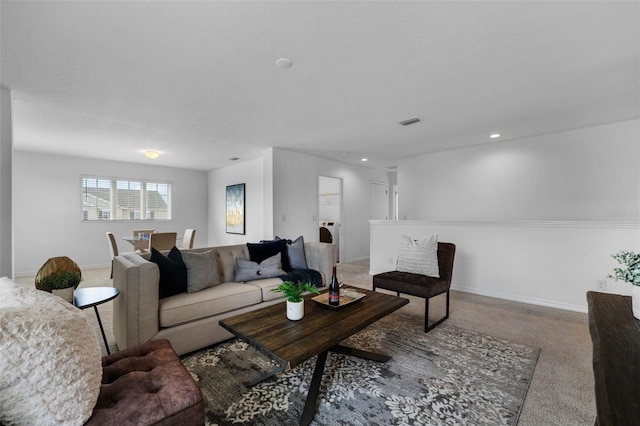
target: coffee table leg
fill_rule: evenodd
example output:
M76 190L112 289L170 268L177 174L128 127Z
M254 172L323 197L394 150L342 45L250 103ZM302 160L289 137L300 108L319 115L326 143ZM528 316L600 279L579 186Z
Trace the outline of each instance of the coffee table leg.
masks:
M252 381L244 383L246 387L252 387L262 382L283 371L287 368L287 364L283 363L281 363L280 365L273 370L266 374Z
M391 356L383 354L371 352L349 347L341 345L336 345L330 349L333 352L356 357L379 362L386 362L390 360Z
M106 349L108 355L110 355L110 352L107 340L103 327L100 317L98 312L97 305L94 305L94 309L96 314L100 329L100 330L102 334Z
M312 421L315 415L317 399L327 357L328 351L324 351L318 355L312 379L310 385L303 413L300 422L300 426L308 426Z

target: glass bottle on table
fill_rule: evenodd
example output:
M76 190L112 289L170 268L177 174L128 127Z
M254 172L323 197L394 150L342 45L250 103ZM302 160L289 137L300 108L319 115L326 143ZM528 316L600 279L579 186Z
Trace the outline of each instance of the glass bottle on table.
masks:
M331 281L329 287L329 295L328 299L329 305L335 306L339 306L340 292L339 283L337 278L336 271L336 266L333 266L332 275Z

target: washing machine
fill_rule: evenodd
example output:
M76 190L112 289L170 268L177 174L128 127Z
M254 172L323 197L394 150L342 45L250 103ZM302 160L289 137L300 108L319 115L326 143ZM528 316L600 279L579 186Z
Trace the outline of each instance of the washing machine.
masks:
M334 246L335 263L339 263L339 223L334 221L320 221L319 225L319 241L331 244L335 245Z

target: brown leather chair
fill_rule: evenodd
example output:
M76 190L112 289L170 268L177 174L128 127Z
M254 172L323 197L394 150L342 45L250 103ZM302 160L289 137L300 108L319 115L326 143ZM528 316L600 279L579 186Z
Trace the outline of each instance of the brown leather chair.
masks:
M374 292L378 288L395 291L399 297L400 293L425 298L425 321L424 332L426 333L447 319L449 314L450 288L456 247L453 243L438 242L438 248L437 252L440 278L436 278L418 274L396 271L392 271L374 275L373 280L373 288ZM429 304L429 299L446 292L446 313L443 317L429 326L428 324Z

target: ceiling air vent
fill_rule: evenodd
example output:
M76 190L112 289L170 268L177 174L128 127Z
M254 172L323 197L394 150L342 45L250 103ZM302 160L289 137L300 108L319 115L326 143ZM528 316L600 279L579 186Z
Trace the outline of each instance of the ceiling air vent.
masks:
M400 125L405 126L406 126L417 123L421 121L419 118L415 117L414 118L410 118L399 122Z

